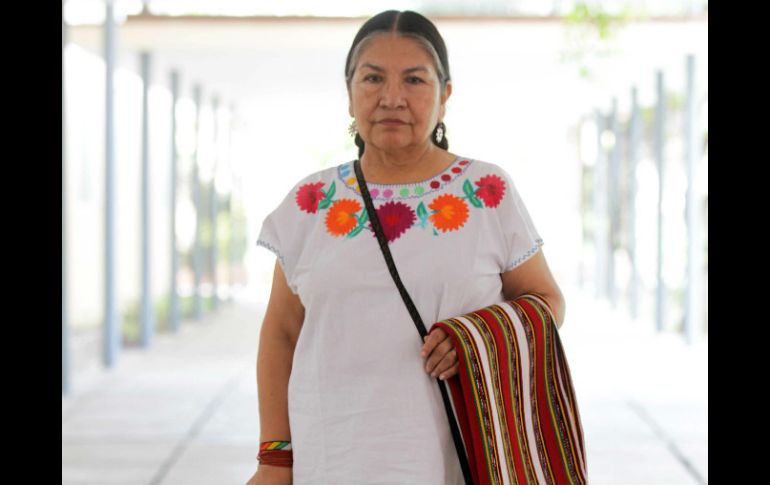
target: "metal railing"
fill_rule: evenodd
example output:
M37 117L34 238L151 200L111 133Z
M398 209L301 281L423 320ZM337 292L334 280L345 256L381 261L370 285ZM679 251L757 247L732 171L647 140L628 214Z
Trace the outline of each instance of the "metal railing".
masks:
M655 103L647 107L639 106L637 86L631 87L627 110L621 112L617 98L613 98L609 111L599 109L581 120L581 143L580 156L582 171L582 205L583 255L580 271L580 283L584 288L592 283L597 298L607 299L614 308L620 305L626 308L632 318L653 320L657 332L670 331L681 332L689 344L707 336L707 203L707 126L702 126L701 113L707 113L707 91L699 95L695 56L691 54L685 58L685 83L680 94L673 92L667 93L664 73L660 70L655 73Z
M180 115L178 110L180 77L178 68L170 69L170 159L150 161L151 134L149 89L152 84L153 53L149 51L138 52L138 75L143 85L141 96L141 124L135 127L141 138L140 156L136 161L141 173L141 187L120 185L116 152L115 139L115 94L113 86L116 62L114 0L106 0L103 49L105 97L104 143L104 229L102 242L105 252L103 289L103 319L98 328L101 333L101 364L108 369L117 365L120 352L127 344L150 348L155 332L163 325L166 331L177 332L184 315L196 320L202 319L204 307L218 310L220 288L232 297L232 288L241 282L233 274L243 263L239 252L245 232L238 226L245 224L236 175L231 173L233 191L219 195L216 186L216 166L225 162L232 171L230 160L221 160L218 153L214 155L214 175L209 182L201 180L198 167L200 113L205 101L200 84L193 85L194 119ZM68 159L68 137L98 144L94 137L83 136L83 126L69 125L65 100L69 86L65 87L68 34L68 27L62 14L62 382L62 397L71 393L74 352L72 348L72 327L77 318L68 302L84 296L77 293L79 286L66 284L77 278L78 265L68 261L68 249L85 243L72 228L73 224L66 198L72 191L64 174L73 172ZM140 220L140 246L128 250L140 252L141 274L137 282L139 298L130 304L131 310L126 311L118 288L117 267L121 256L116 249L116 227L123 223L116 205L116 190L135 191ZM195 213L195 236L187 255L178 243L177 204L180 196L191 198ZM168 187L163 189L163 197L168 196L169 212L152 211L150 165L167 164L170 172ZM170 279L167 296L161 302L151 288L167 286L154 275L152 253L167 250ZM170 229L169 248L160 248L152 244L151 217L166 220ZM217 115L221 99L215 95L211 99L213 110L214 140L224 131L230 137L233 130L234 105L227 106L230 116L230 126L220 126ZM180 121L195 126L192 153L179 153L178 142ZM224 245L217 245L217 228L224 222L230 224ZM227 267L228 281L220 286L217 277L218 266ZM192 288L185 288L178 283L189 273L194 274ZM186 312L181 300L185 293L191 293L192 308ZM167 304L168 309L162 321L157 316L160 306ZM202 293L208 293L208 304L204 306ZM100 295L87 295L90 301L98 300ZM178 190L178 180L183 180L183 190ZM83 79L84 73L71 79ZM96 205L96 199L89 199L89 203Z

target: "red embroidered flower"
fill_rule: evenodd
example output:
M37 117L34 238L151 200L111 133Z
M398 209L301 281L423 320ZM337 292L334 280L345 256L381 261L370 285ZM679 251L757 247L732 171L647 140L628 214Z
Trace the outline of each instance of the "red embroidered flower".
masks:
M383 204L375 210L383 230L383 232L388 242L394 241L409 228L411 227L416 219L414 211L406 204L402 202L390 201ZM376 237L376 234L372 230L372 234Z
M325 221L328 232L332 235L337 236L343 236L351 232L357 226L357 217L356 213L362 209L360 203L352 199L339 199L332 204L327 213Z
M452 194L445 194L435 198L428 207L437 212L431 215L430 219L435 227L445 232L457 229L463 226L469 216L469 212L468 207L464 200Z
M497 175L492 174L483 177L474 183L480 188L476 191L476 196L483 200L486 207L497 207L504 195L505 191L505 181Z
M296 201L301 210L303 210L309 213L316 213L320 202L326 196L320 188L324 186L324 182L318 182L316 183L309 183L302 186L297 190L296 197Z

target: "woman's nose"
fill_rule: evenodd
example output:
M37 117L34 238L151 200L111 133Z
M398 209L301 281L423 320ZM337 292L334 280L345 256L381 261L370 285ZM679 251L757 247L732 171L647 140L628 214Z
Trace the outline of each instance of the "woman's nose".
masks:
M382 106L391 107L397 107L405 104L405 100L402 86L400 82L394 81L386 81L383 86L380 103Z

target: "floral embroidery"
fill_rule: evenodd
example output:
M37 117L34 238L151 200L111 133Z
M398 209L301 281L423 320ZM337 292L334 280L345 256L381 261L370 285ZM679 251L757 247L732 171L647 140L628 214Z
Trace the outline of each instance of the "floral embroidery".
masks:
M428 207L435 212L429 217L435 227L445 232L458 229L464 225L468 218L469 213L467 204L463 200L456 196L451 194L445 194L435 198L434 200Z
M388 201L395 198L408 199L421 197L430 193L437 191L453 182L464 173L471 164L471 160L460 157L457 157L455 161L443 172L425 181L401 184L380 184L368 183L369 191L373 201L383 200ZM338 165L338 178L344 187L354 192L360 196L361 194L353 168L353 162Z
M309 213L316 213L321 200L325 198L325 195L321 189L325 183L322 182L315 183L306 184L299 188L296 195L296 201L301 210L303 210Z
M475 183L480 187L475 194L484 201L484 204L488 207L497 207L504 195L505 185L504 181L498 175L492 174L481 178L481 179Z
M352 199L341 199L334 202L331 206L326 216L326 227L330 234L337 236L343 236L351 232L357 226L357 218L356 213L361 210L362 206L359 202Z
M480 178L472 184L467 178L462 187L465 196L450 194L437 195L428 205L421 201L415 211L403 201L388 201L375 208L377 214L388 242L394 241L412 227L427 229L430 223L434 235L439 236L437 229L445 233L458 230L464 226L470 215L469 204L477 208L496 208L504 196L506 187L504 179L494 173ZM303 184L297 191L296 200L298 207L309 214L314 214L323 209L328 209L325 219L325 225L328 233L334 237L344 236L350 239L366 228L374 235L373 227L368 222L368 213L362 203L357 200L348 198L333 200L336 190L336 182L332 181L327 191L323 189L325 183L321 182ZM445 181L452 179L448 174L444 174ZM374 194L379 189L371 189L370 194ZM393 192L390 188L384 192Z
M378 208L375 209L383 229L383 232L389 242L395 240L409 228L412 226L416 219L414 211L406 204L402 202L391 201L383 204Z

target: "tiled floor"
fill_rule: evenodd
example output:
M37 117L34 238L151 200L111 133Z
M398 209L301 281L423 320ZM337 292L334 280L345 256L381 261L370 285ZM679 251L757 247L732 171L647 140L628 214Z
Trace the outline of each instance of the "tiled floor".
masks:
M255 470L259 428L255 365L262 306L241 301L199 321L185 321L179 335L158 335L151 350L124 350L115 370L80 370L73 378L73 393L62 401L62 483L68 485L126 484L155 485L244 484ZM658 335L574 290L564 289L568 304L568 317L560 332L575 386L585 436L590 484L597 485L682 485L706 483L708 471L707 341L688 348L676 335Z

